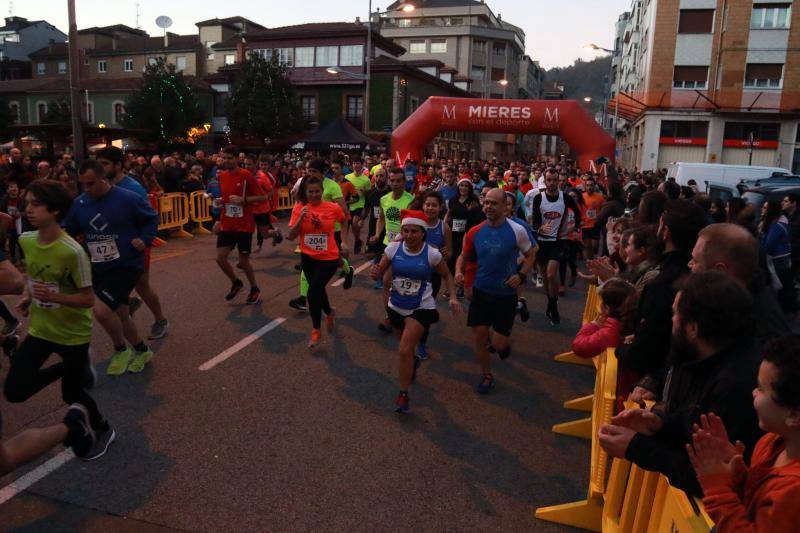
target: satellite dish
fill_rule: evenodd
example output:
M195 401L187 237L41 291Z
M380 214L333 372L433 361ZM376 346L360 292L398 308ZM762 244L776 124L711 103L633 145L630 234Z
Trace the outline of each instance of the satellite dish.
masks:
M166 29L172 26L172 20L170 17L166 16L158 16L155 22L157 26L163 29Z

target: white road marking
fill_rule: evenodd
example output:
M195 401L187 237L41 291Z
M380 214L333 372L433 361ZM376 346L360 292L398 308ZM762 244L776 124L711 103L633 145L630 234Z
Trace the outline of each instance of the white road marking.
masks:
M373 265L372 261L368 261L358 266L354 271L354 276ZM345 279L346 278L342 277L331 284L335 287L342 285Z
M199 371L205 371L209 370L228 359L267 333L286 321L284 317L280 317L275 319L252 334L249 335L211 359L199 366Z
M74 454L71 449L67 449L58 454L30 472L19 478L0 490L0 506L45 477L75 458Z

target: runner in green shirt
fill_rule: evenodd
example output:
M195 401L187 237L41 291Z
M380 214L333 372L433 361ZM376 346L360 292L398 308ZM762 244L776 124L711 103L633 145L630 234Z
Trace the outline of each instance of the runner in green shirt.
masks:
M391 192L382 197L380 201L381 210L376 229L376 234L370 240L370 244L377 242L377 237L385 228L386 232L384 239L385 245L394 240L400 233L401 228L400 211L407 208L415 199L414 195L405 190L405 174L403 170L395 167L389 171L389 179L388 181Z
M85 390L94 386L96 375L92 366L89 349L92 330L91 307L95 305L90 262L83 248L60 227L60 220L66 216L72 201L65 187L59 182L48 180L36 180L28 186L26 196L26 214L29 221L37 230L20 235L19 243L25 254L28 278L27 291L18 306L23 313L30 314L29 332L13 359L5 385L5 396L11 402L23 402L54 381L61 379L62 397L67 404L78 403L86 407L91 428L86 430L95 434L95 446L86 456L87 460L103 456L116 433L102 417L94 400ZM59 354L62 361L46 368L41 368L53 353Z
M351 226L355 240L354 249L355 254L361 253L362 245L361 234L363 222L366 218L364 211L366 193L371 189L372 185L370 178L364 172L362 159L356 157L353 161L353 172L344 177L353 185L356 190L357 194L355 201L350 204L351 222Z

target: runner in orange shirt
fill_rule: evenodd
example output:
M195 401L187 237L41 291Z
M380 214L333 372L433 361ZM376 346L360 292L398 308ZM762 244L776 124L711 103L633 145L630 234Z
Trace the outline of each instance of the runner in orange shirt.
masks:
M597 190L595 178L591 174L586 174L583 179L584 185L584 191L583 196L586 212L586 217L582 225L582 233L587 260L593 259L598 248L600 237L600 228L597 222L598 216L605 201L604 195Z
M312 330L308 348L314 347L319 343L321 336L320 332L322 313L326 313L326 325L329 333L333 333L335 310L331 307L325 287L337 270L340 258L340 252L334 237L336 223L340 222L342 241L346 241L348 228L347 217L338 203L322 201L322 181L316 176L307 176L303 180L298 191L298 201L294 206L289 224L289 239L299 238L299 244L301 252L301 266L308 283L307 302L312 321Z

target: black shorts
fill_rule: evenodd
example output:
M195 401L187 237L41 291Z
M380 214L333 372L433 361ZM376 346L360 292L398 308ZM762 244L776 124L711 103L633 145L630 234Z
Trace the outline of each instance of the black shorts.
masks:
M600 227L596 225L591 228L586 228L582 229L582 235L583 239L595 240L599 240L601 235Z
M222 231L218 233L217 248L227 248L231 250L238 248L240 254L250 254L252 247L252 232L242 232Z
M271 228L273 227L271 222L269 213L262 213L258 214L254 214L253 216L255 223L257 227L266 227Z
M437 309L417 309L413 311L411 315L402 315L390 307L386 307L388 318L391 324L395 329L402 330L405 328L405 318L412 318L417 321L427 330L429 329L431 325L437 323L439 320L439 315Z
M119 267L101 273L93 272L93 289L96 296L112 310L116 310L121 305L127 305L129 297L143 273L143 269L132 267Z
M471 300L468 313L467 323L468 327L481 326L489 326L500 335L510 336L517 310L517 295L495 295L487 293L473 287Z
M351 217L355 217L364 218L364 209L362 206L361 208L351 209L350 211Z
M565 252L567 241L562 240L552 241L540 241L538 243L539 247L536 253L536 260L538 265L545 267L549 261L554 261L560 262Z
M337 231L335 232L334 233L334 240L336 244L338 249L341 250L342 243L341 232L342 231Z

